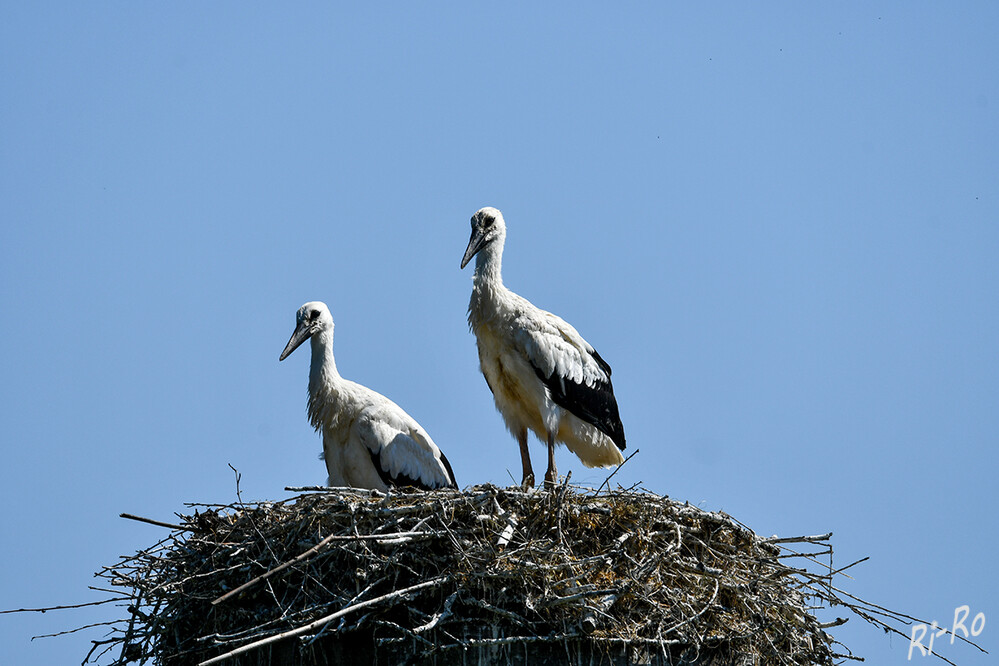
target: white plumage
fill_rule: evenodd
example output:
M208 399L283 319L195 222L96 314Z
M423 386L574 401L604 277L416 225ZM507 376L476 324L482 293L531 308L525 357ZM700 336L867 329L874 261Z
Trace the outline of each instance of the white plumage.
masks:
M308 302L296 312L296 328L280 357L282 361L307 339L311 339L312 354L310 371L308 413L310 422L323 437L323 451L331 486L387 490L391 486L410 485L426 489L457 487L449 462L424 429L400 407L386 397L359 384L342 378L337 371L332 349L334 324L328 308L323 302Z
M611 382L611 368L571 325L555 315L538 308L502 285L501 266L506 230L502 214L495 208L485 207L471 217L472 234L461 264L462 269L475 256L476 262L468 314L469 326L476 337L481 369L505 423L520 445L525 486L533 484L533 475L527 443L527 431L533 431L548 447L548 469L545 476L546 483L553 484L558 479L554 459L554 444L563 442L588 467L604 467L622 463L625 438Z

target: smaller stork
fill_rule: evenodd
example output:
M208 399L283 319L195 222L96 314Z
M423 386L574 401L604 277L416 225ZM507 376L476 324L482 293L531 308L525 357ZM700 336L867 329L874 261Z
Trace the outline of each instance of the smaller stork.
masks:
M611 381L611 368L571 325L552 313L542 310L504 286L500 272L506 232L505 222L499 210L485 206L471 217L471 236L461 263L462 269L476 256L472 293L468 309L468 324L476 337L481 370L494 397L496 407L519 444L522 458L524 487L533 485L534 479L527 442L528 430L533 432L548 446L548 467L545 477L546 486L557 482L554 448L556 443L563 443L588 467L604 467L621 464L626 441Z
M328 486L345 486L386 491L392 486L412 486L426 490L457 487L450 463L423 428L401 408L384 396L366 387L342 378L337 370L332 350L334 325L330 311L323 302L305 303L296 313L296 328L279 359L283 361L306 340L311 339L312 350L309 387L308 413L311 424L323 437L323 454L329 475Z

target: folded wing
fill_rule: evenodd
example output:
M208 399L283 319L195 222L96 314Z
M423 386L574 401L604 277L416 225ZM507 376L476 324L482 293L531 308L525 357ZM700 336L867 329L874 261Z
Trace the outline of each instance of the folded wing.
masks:
M611 368L571 325L555 315L536 309L514 319L515 342L548 390L552 400L561 407L606 434L621 451L625 449L626 441L611 380Z
M414 421L386 415L384 411L380 413L362 412L355 426L356 432L360 441L369 452L376 472L388 486L411 486L428 490L446 487L456 488L453 471L445 456L418 424Z

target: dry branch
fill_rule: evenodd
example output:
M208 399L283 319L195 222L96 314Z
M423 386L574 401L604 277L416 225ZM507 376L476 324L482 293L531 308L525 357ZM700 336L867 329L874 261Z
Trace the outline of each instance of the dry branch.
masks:
M121 513L119 517L152 525L180 531L190 531L192 528L184 526L165 522L153 519L143 517L128 513Z
M268 637L240 647L218 656L201 662L198 666L209 666L242 654L285 639L306 634L321 629L326 625L339 618L361 609L401 598L425 588L435 586L444 581L447 577L441 577L414 585L367 601L359 602L305 625L277 634Z

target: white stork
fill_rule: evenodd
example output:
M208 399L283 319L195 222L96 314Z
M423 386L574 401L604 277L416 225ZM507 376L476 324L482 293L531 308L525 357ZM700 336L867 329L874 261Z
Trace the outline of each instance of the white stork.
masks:
M450 463L423 428L402 409L389 399L366 387L342 378L338 373L333 354L334 323L328 307L323 302L308 302L297 311L295 330L280 357L282 361L310 337L312 349L310 373L308 411L311 424L323 437L323 453L329 476L328 485L339 487L346 486L387 491L390 486L413 486L427 490L445 487L457 488Z
M555 315L538 308L502 285L501 266L506 230L502 214L496 208L484 207L471 217L471 237L461 263L463 269L474 256L476 261L468 313L469 327L476 337L481 370L492 393L498 410L521 447L524 486L533 486L534 479L527 442L528 429L548 446L548 467L544 480L549 486L558 480L553 450L556 443L563 443L588 467L604 467L623 463L625 436L611 382L611 368L571 325Z

